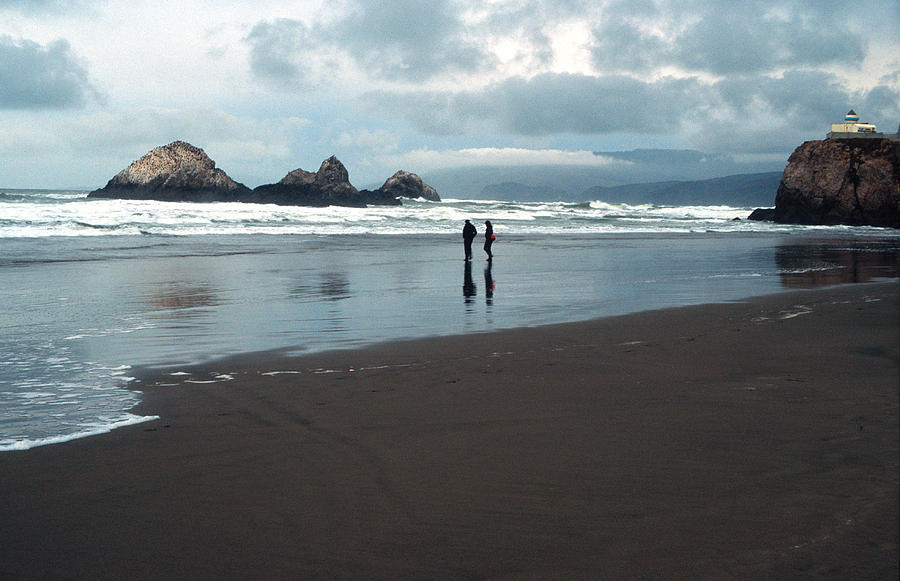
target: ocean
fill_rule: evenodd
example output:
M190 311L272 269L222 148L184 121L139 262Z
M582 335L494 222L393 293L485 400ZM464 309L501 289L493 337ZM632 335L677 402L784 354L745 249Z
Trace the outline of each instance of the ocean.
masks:
M730 301L787 290L898 278L900 231L876 228L791 226L745 220L752 209L721 206L666 207L604 203L516 202L482 200L404 201L403 207L313 208L221 203L203 204L87 199L86 191L0 190L0 451L20 450L108 431L118 426L156 419L131 413L142 395L129 387L135 366L172 369L235 354L279 349L299 353L358 347L376 342L573 321L667 307ZM483 232L485 219L493 221L496 237L493 262L485 261L478 236L472 263L464 262L460 229L468 218Z

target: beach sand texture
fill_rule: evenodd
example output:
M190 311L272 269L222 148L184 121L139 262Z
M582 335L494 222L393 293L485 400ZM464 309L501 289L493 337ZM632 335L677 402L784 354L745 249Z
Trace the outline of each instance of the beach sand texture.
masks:
M9 579L630 579L898 578L898 284L878 283L781 294L736 303L662 310L578 323L386 344L360 350L293 357L278 353L245 355L186 370L143 371L144 412L162 419L86 439L0 455L0 578Z

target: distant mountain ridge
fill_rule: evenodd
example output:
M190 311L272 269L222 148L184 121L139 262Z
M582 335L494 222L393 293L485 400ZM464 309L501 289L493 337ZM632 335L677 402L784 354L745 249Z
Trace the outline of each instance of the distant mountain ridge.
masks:
M703 180L657 182L608 187L594 187L582 192L581 197L585 200L600 200L612 203L625 203L632 204L651 203L659 205L723 205L740 207L761 206L772 206L783 172L766 172L751 174L740 174Z
M672 205L726 205L739 207L762 206L772 206L783 172L765 172L763 173L740 174L701 180L647 182L613 186L595 186L574 194L543 186L531 186L515 182L506 182L484 186L480 196L487 199L526 201L592 201L597 200L612 203Z
M585 165L482 165L428 170L427 181L446 197L467 199L483 197L482 191L485 187L516 183L558 192L556 199L578 201L585 190L599 186L607 187L664 182L699 181L738 175L783 172L786 164L786 155L747 159L725 154L712 154L694 150L658 149L637 149L628 151L595 151L596 162ZM772 205L771 199L765 205Z

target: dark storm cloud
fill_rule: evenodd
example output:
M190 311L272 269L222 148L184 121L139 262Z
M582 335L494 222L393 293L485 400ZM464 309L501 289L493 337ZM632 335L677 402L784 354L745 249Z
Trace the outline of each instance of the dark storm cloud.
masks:
M528 79L514 77L478 90L449 93L433 91L373 92L363 97L370 106L404 119L420 131L433 135L457 135L492 132L511 135L542 136L556 134L673 134L685 131L708 141L708 150L718 144L736 147L746 139L744 151L778 151L786 146L777 136L780 130L788 140L796 140L797 132L825 132L830 119L839 117L851 106L874 112L892 123L900 120L900 93L886 86L879 86L864 92L850 92L834 74L802 70L788 72L779 77L756 75L733 77L714 83L704 83L696 79L664 78L650 83L623 75L593 76L569 74L544 74Z
M900 117L900 92L886 86L877 86L866 91L852 91L834 74L817 71L800 70L787 72L779 77L755 76L732 78L715 83L713 88L718 97L717 106L721 109L730 109L736 117L747 118L754 113L769 113L770 123L776 123L787 119L797 128L821 127L824 120L831 119L844 113L847 108L854 107L885 119Z
M865 34L875 15L884 29L898 15L864 0L849 14L845 1L749 0L740 3L706 0L687 3L664 0L574 0L480 3L463 0L401 0L387 4L353 0L330 19L310 26L292 19L258 23L246 39L251 49L251 66L256 79L287 85L310 84L310 78L332 69L321 66L323 56L348 59L376 80L428 81L450 72L469 73L474 84L441 91L418 88L372 91L361 98L371 109L400 118L428 135L499 135L536 137L567 134L584 135L695 135L697 139L743 151L764 152L783 148L801 133L817 134L834 118L853 106L890 118L898 111L897 92L888 85L853 92L848 81L830 72L863 61L878 37ZM591 55L596 70L577 74L546 71L571 64L555 60L554 48L578 42L584 24L592 31ZM503 65L518 75L497 79L502 69L486 52L503 45ZM564 56L578 51L575 45L563 47ZM569 40L565 27L571 24L576 32ZM659 76L670 69L673 76Z
M459 10L451 0L395 0L390 2L359 2L349 16L334 26L331 36L367 69L389 77L416 80L426 79L436 74L455 69L474 70L489 60L487 53L473 42L466 40L465 29L459 15Z
M857 108L863 111L867 111L878 112L879 116L880 130L887 132L893 132L898 131L898 124L900 124L900 92L886 85L879 85L871 89L861 98Z
M246 39L251 48L250 63L253 74L259 79L287 86L303 84L306 79L306 72L302 64L304 55L311 45L310 32L302 22L285 19L281 19L273 22L261 22L255 25Z
M393 79L424 80L446 71L479 69L491 60L488 54L473 42L466 40L464 27L452 3L446 0L399 0L385 3L358 2L349 11L334 22L308 27L300 21L283 19L272 22L263 21L256 24L246 39L251 48L251 70L257 78L282 84L296 84L302 81L307 69L303 63L315 51L345 54L370 74Z
M404 117L422 131L434 134L462 134L479 127L511 134L538 136L559 133L588 134L626 132L666 134L677 132L683 122L706 103L708 92L696 79L664 79L653 82L645 82L626 76L593 77L584 75L547 73L529 79L511 78L478 91L449 94L433 92L411 92L403 94L371 93L366 97L370 103Z
M852 91L834 74L816 71L801 70L788 72L778 78L762 75L731 78L717 82L710 87L714 99L709 122L698 124L694 139L698 146L702 145L706 151L737 151L757 153L768 153L789 150L797 145L798 135L811 139L824 137L830 123L838 121L848 109L852 108L865 113L864 120L878 124L881 131L893 132L900 117L900 92L883 84L863 91Z
M78 62L67 41L57 40L45 46L26 40L15 40L7 36L0 36L0 109L56 109L82 106L89 100L98 96L89 81L87 72Z
M860 61L866 54L865 26L835 8L833 3L748 1L731 3L713 2L689 4L689 10L682 10L674 3L644 3L637 7L631 2L617 2L608 6L593 29L594 39L593 55L596 66L602 70L622 70L639 71L668 66L720 75L765 72L785 67L813 67L835 63L848 64Z
M580 134L625 132L648 133L668 133L676 130L683 119L685 112L695 108L702 102L703 89L694 79L664 79L653 82L646 82L624 76L593 77L571 74L544 74L527 80L516 78L510 79L489 90L486 95L487 100L495 106L503 127L511 132L529 135L545 135L559 132Z

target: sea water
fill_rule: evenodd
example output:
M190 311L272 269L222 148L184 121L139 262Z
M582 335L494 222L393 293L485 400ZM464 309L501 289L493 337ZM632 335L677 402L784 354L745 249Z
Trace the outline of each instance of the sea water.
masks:
M403 207L313 208L227 203L202 204L88 199L83 191L0 190L0 452L64 441L151 419L131 413L141 394L128 388L132 366L182 366L237 353L288 348L297 353L353 347L394 339L469 333L586 319L664 307L728 301L795 288L897 277L900 232L891 229L791 226L745 220L751 208L627 206L600 202L581 203L448 200L443 202L405 201ZM468 218L483 232L483 221L492 220L497 236L492 263L485 261L476 238L475 261L464 262L460 228Z

